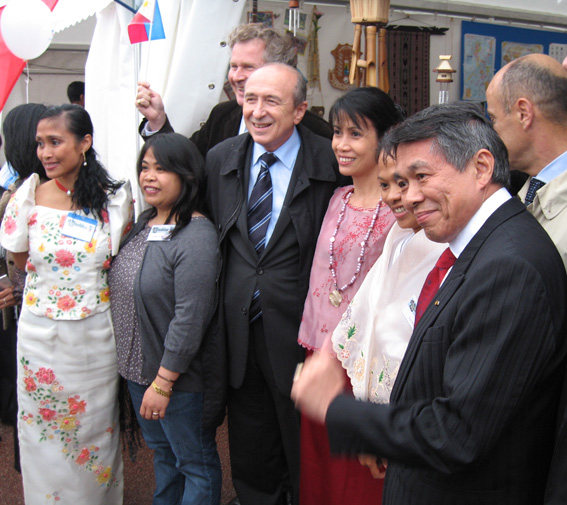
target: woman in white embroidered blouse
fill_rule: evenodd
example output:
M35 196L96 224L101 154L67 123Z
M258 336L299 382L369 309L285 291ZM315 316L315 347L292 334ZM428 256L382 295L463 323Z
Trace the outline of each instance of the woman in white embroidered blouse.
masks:
M396 220L387 237L382 254L367 275L336 328L331 337L333 348L351 380L354 396L361 400L388 404L391 391L413 330L418 296L428 274L447 245L429 241L419 226L414 216L404 208L400 194L406 182L394 178L395 164L389 159L385 165L381 160L378 178L382 189L382 199L391 208ZM383 471L374 456L362 456L361 461L365 466L369 466L374 476L383 476Z
M1 245L13 253L17 265L27 271L23 307L18 330L18 374L19 428L23 484L26 504L47 503L69 504L84 503L87 496L89 505L118 505L122 503L122 462L119 441L117 391L118 379L115 347L110 315L107 273L112 256L116 254L121 236L131 224L131 197L128 185L113 181L97 160L92 145L93 124L84 109L74 104L49 108L42 116L37 127L37 153L50 180L42 184L35 173L24 182L9 202L2 224Z

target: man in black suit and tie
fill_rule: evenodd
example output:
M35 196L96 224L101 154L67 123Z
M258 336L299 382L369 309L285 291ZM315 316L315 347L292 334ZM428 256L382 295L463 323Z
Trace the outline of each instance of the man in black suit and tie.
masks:
M383 505L531 505L543 502L545 483L553 448L553 435L566 352L566 321L565 310L567 281L562 261L549 237L518 199L511 198L505 187L509 173L505 146L475 105L460 103L428 108L405 121L385 137L382 147L395 159L398 183L403 187L404 206L414 214L430 240L448 243L456 261L436 274L443 283L424 310L420 305L425 293L433 287L426 282L418 303L416 324L392 392L390 405L368 404L340 394L342 383L340 371L324 353L307 362L291 393L297 405L309 415L327 422L333 452L373 454L388 461Z
M317 237L330 197L339 183L339 173L330 141L299 125L306 110L306 86L303 77L292 67L279 63L270 63L256 70L247 80L243 100L243 113L249 133L228 139L211 149L207 155L208 197L209 208L219 231L223 260L220 315L223 319L228 345L229 380L228 419L232 477L241 505L265 505L286 504L290 493L294 504L298 502L299 466L299 416L289 396L295 367L303 359L302 348L297 345L297 336Z

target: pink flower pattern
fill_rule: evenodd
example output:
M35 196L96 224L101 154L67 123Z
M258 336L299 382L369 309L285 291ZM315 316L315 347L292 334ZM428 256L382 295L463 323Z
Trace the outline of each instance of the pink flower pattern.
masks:
M23 356L19 361L23 369L24 382L26 386L26 390L38 407L36 412L26 412L22 410L20 416L23 428L27 425L35 425L44 426L40 433L39 443L57 439L63 445L63 452L85 470L92 472L93 477L99 485L106 487L117 486L118 481L112 469L98 460L99 447L95 445L87 447L81 446L78 435L82 425L82 416L87 410L87 401L81 400L80 395L69 396L64 393L64 386L59 383L53 369L41 367L35 373L29 366L29 361ZM34 376L38 379L39 387L35 380ZM109 433L110 426L104 432Z
M37 386L33 377L26 377L24 380L24 381L26 385L26 390L30 392L32 392L36 390L37 388Z
M37 371L35 375L37 378L39 383L42 384L51 384L55 380L55 376L52 370L41 367L38 372Z
M17 229L17 225L15 220L10 216L9 216L4 220L3 227L3 228L6 234L10 235Z
M11 235L10 240L15 244L20 244L24 236L28 243L29 258L26 265L27 279L24 294L28 309L35 314L53 319L77 320L105 310L109 307L108 297L99 295L108 291L107 277L111 262L111 246L109 212L104 209L91 242L93 247L85 249L87 242L61 234L69 212L41 207L35 207L30 211L29 203L34 194L17 191L6 208L2 225L5 239ZM120 214L124 220L121 227L123 231L131 225L131 203L125 201ZM88 217L97 217L90 213Z
M66 250L62 249L55 252L55 262L61 266L65 268L70 267L75 263L75 259L74 254Z
M73 308L77 305L76 301L68 295L66 295L62 297L57 301L57 307L64 312L67 312Z

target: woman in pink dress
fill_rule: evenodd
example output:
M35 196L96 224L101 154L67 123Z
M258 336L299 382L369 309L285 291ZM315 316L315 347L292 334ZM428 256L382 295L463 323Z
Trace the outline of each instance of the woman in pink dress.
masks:
M323 349L331 353L330 337L365 276L382 252L386 236L395 219L387 206L382 202L378 171L379 140L388 128L397 123L401 118L399 110L387 94L376 88L355 88L335 102L329 115L334 132L332 145L342 174L352 178L353 185L337 189L330 202L318 239L310 277L310 286L305 304L298 342L312 353ZM368 468L361 466L357 458L331 456L326 427L301 416L301 460L300 505L337 505L381 503L382 481L373 478Z

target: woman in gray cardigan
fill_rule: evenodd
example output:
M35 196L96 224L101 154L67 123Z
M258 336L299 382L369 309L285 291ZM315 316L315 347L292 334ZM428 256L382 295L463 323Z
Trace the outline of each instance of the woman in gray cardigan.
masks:
M154 451L154 467L156 484L153 505L219 504L220 499L221 474L215 439L215 426L204 422L204 391L205 387L203 357L208 331L216 305L216 286L220 262L215 226L202 213L204 189L204 163L196 147L186 138L177 134L154 135L142 149L137 166L140 188L150 208L142 214L132 231L126 238L112 265L109 278L120 374L128 381L128 386L145 441Z

